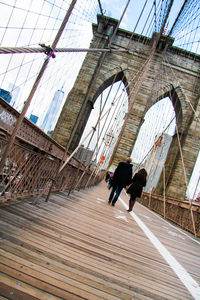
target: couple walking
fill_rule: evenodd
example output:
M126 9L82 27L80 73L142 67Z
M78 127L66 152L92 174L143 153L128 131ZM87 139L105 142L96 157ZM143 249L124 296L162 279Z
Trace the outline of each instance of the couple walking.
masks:
M130 194L129 207L128 212L132 211L132 209L135 203L136 199L136 197L141 197L143 187L146 185L146 181L147 173L145 169L140 170L135 174L133 178L132 177L132 160L129 156L129 158L127 158L126 162L120 162L117 167L114 173L112 183L112 189L109 198L108 203L112 205L114 207L123 188L129 186L126 193Z

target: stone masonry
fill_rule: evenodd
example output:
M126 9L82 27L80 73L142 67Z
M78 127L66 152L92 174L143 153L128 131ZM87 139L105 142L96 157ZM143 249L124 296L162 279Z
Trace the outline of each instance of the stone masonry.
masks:
M165 190L166 196L184 200L186 188L190 178L199 151L200 133L200 126L199 121L200 112L199 89L199 78L200 56L172 46L174 40L163 35L158 44L157 49L150 63L150 66L142 77L141 85L137 94L133 94L138 82L138 76L140 72L145 65L152 49L153 38L156 38L156 32L152 39L140 35L134 34L129 46L129 52L109 52L104 55L99 52L88 52L75 83L67 98L53 134L53 138L63 146L66 146L84 102L86 100L86 105L82 116L70 146L70 152L77 146L79 142L94 104L97 98L106 88L112 84L113 80L116 82L122 80L126 88L129 99L129 111L127 115L112 157L112 164L116 165L121 161L131 154L135 142L140 128L144 120L145 113L155 103L163 98L168 96L172 101L176 115L178 136L175 134L170 148L166 162L166 177ZM90 46L92 48L103 48L107 47L110 38L117 25L117 20L108 17L104 18L98 14L98 20L97 24L93 24L93 39ZM126 49L132 32L119 29L112 42L111 48L119 48ZM163 193L163 183L161 178L156 189L156 193L162 195ZM98 65L102 64L99 72L97 75ZM181 143L182 153L180 153L179 146Z

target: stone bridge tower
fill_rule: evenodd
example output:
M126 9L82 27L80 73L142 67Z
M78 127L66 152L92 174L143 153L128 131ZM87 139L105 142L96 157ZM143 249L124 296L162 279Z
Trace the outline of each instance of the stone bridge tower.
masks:
M165 190L166 196L176 198L183 200L185 196L186 186L184 177L189 181L199 151L200 133L200 125L199 121L200 113L199 88L199 78L200 56L172 46L174 40L163 35L159 42L155 53L151 61L150 67L142 78L141 86L138 93L133 97L133 92L138 81L138 72L146 63L151 52L153 40L156 36L155 33L152 39L140 35L134 34L129 45L129 52L110 52L105 55L103 62L102 59L103 54L99 52L88 52L82 66L73 88L67 98L54 132L52 137L62 145L66 146L82 106L86 99L86 103L85 110L71 144L71 151L76 147L79 142L94 104L98 96L114 81L116 82L122 80L126 88L129 99L129 112L122 128L119 139L112 157L112 162L115 166L120 161L130 156L140 128L143 122L145 114L150 107L158 101L167 96L171 99L176 114L177 128L178 134L174 135L167 158L165 168L166 185ZM117 20L108 17L104 18L98 14L98 24L93 24L93 39L90 46L92 48L106 48L110 38L117 25ZM126 49L132 33L119 28L113 40L111 48L114 49L118 48ZM163 193L163 184L161 178L156 189L156 193L162 195ZM100 73L95 77L99 64L101 64ZM165 72L160 75L160 70L164 68ZM182 151L179 150L180 143ZM155 84L157 88L155 92Z

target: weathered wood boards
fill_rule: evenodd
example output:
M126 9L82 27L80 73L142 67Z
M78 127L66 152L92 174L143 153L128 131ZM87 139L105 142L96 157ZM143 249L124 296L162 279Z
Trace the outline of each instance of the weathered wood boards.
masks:
M0 209L0 296L11 299L119 299L192 299L190 294L167 263L161 256L132 218L125 210L119 200L114 208L106 204L109 192L103 183L98 186L81 192L76 192L68 197L66 193L53 194L49 203L41 202L35 206L28 203L21 203ZM200 265L199 252L200 246L188 239L178 238L171 235L162 220L158 218L137 203L134 210L160 238L174 255L178 255L179 262L183 263L195 280L200 282L199 275Z

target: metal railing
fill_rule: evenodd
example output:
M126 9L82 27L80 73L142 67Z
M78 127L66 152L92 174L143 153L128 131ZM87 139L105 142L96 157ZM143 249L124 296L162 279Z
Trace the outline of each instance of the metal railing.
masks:
M14 143L9 152L0 175L0 202L4 202L8 200L33 196L40 196L48 194L51 185L53 180L52 191L71 190L74 185L78 180L77 175L77 169L79 169L79 177L85 171L85 166L73 157L58 175L57 171L63 158L65 152L64 148L47 135L38 127L28 119L24 118ZM6 102L0 98L0 155L2 157L11 133L20 114ZM85 174L85 175L77 188L83 188L87 182L91 173L91 168ZM95 177L95 182L90 181L90 185L95 184L101 180L104 174Z

